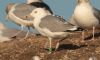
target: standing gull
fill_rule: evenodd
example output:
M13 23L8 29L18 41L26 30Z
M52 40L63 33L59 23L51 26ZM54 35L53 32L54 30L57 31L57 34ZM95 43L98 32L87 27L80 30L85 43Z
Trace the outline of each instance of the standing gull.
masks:
M45 2L44 4L43 0L27 0L27 4L40 8L44 8L49 12L52 14L53 14L53 12L50 7L51 6L48 6Z
M45 11L47 11L49 13L53 14L53 13L48 5L44 3L42 0L27 0L27 4L26 3L17 4L17 3L11 3L7 5L7 7L6 7L6 12L8 14L8 13L11 10L12 6L14 6L16 4L18 5L15 8L14 14L17 17L22 19L26 19L31 17L28 17L28 15L32 12L32 10L34 10L35 8L45 8L46 10ZM34 8L33 8L34 7ZM26 17L27 16L27 17Z
M52 12L48 5L43 2L42 0L27 0L27 4L23 3L22 4L15 4L15 3L11 3L7 6L6 11L8 15L8 18L15 23L21 26L21 31L18 32L18 33L15 34L13 37L14 37L19 34L18 34L23 31L23 27L26 26L28 27L28 31L25 38L27 37L30 30L31 25L33 27L32 22L30 20L33 20L33 17L30 16L29 14L32 12L32 10L36 9L36 8L43 8L44 9L44 8L46 9L45 11L47 11L48 13L52 14ZM9 13L10 10L13 10ZM10 14L13 14L13 15L10 15ZM15 7L14 5L16 5ZM17 19L14 19L17 18ZM16 17L14 18L14 17ZM18 20L16 21L16 20ZM20 21L22 21L20 22ZM13 6L14 6L14 7ZM13 7L13 8L12 7ZM26 22L25 22L26 21ZM24 24L23 24L24 23Z
M66 32L70 30L72 31L76 31L80 30L77 26L73 26L72 24L65 23L65 20L61 18L54 16L46 14L47 13L43 10L45 9L38 8L34 10L34 12L33 10L31 14L34 18L33 25L34 23L35 30L36 28L38 32L39 31L40 34L44 36L48 37L50 43L48 44L50 44L49 49L49 51L52 51L51 43L53 38L64 38L68 36L68 35L72 33ZM59 46L59 41L56 46L56 50Z
M72 22L73 22L79 26L83 28L89 29L93 29L93 39L94 41L94 36L95 28L100 28L100 10L97 9L90 4L89 0L77 0L77 4L75 9L74 12L73 17L71 18L73 18Z
M1 35L3 34L3 30L7 28L0 22L0 42L9 41L11 39L9 37Z
M13 37L16 37L16 35L18 35L19 33L23 31L23 27L28 27L28 31L26 35L25 38L27 38L28 34L30 30L30 27L33 27L34 28L32 23L31 18L32 20L34 19L31 17L30 18L27 18L27 16L23 16L21 15L22 12L20 13L20 15L17 16L20 16L21 18L20 18L16 16L17 15L17 11L20 12L20 11L19 11L18 10L16 11L17 8L17 4L15 4L14 6L12 6L11 10L8 12L8 15L7 15L8 17L13 22L16 23L17 25L21 26L22 29L18 32ZM32 9L33 8L34 9L35 7L33 7L25 4L26 7L26 11L27 11L27 7ZM25 9L23 8L23 11L25 11ZM27 12L24 13L22 14L26 14ZM31 12L28 10L28 12ZM26 17L26 20L25 17ZM15 8L16 7L16 9ZM20 6L21 7L21 6ZM16 11L16 12L15 12ZM16 14L16 15L15 14ZM29 17L29 16L28 17Z
M14 40L15 39L10 38L11 36L12 35L19 31L19 30L6 27L1 21L0 23L0 42L2 42ZM22 32L21 34L16 37L20 38L23 38L25 36L26 32Z

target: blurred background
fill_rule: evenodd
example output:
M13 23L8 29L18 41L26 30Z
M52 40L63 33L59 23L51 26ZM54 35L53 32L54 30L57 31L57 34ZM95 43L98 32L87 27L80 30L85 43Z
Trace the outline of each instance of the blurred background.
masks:
M76 4L76 0L44 0L44 2L50 6L54 13L55 14L61 16L65 17L64 18L65 20L66 18L66 20L70 18L72 14ZM4 22L2 23L6 24L7 27L19 29L20 27L10 21L7 21L6 16L6 14L5 9L8 4L9 3L13 3L11 2L16 3L24 3L27 1L25 0L0 0L0 22ZM94 6L99 9L100 9L100 0L90 0L93 6Z

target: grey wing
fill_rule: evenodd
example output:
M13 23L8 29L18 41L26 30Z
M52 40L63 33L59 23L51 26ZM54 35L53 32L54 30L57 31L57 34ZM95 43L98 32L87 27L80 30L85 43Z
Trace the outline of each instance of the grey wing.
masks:
M54 16L47 16L43 18L42 18L41 22L39 26L42 28L46 28L53 32L62 32L67 30L66 24L63 24L65 23L60 20L62 19Z
M27 20L32 19L32 17L28 17L28 16L32 11L32 9L33 11L36 7L26 4L22 3L24 4L19 4L16 6L15 7L14 14L18 17L22 19Z
M94 12L94 15L99 21L100 24L100 10L99 10L95 8L93 8Z

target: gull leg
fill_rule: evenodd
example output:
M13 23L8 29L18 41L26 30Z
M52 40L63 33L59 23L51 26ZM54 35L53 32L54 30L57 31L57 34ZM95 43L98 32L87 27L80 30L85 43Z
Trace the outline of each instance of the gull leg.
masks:
M55 51L57 51L57 49L58 49L60 44L59 41L58 41L56 45Z
M82 42L84 42L84 39L85 33L86 32L82 31Z
M21 30L16 33L16 34L11 37L14 38L17 36L17 35L23 31L23 27L25 26L21 26Z
M55 50L56 52L59 47L60 43L61 42L67 38L68 37L66 37L62 39L57 41L56 48L55 46Z
M67 38L66 36L65 38L63 38L60 40L58 40L56 46L55 50L56 52L59 47L60 43L61 42Z
M52 49L52 38L49 38L49 52L51 55Z
M93 25L93 33L92 31L93 35L92 40L94 40L94 39L95 27Z
M28 30L26 34L24 39L26 39L27 38L30 31L30 27L28 27Z

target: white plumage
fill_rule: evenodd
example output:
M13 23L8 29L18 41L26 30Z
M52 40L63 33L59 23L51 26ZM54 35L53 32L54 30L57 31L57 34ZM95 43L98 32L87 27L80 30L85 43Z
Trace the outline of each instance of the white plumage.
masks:
M54 38L64 38L68 36L69 34L73 34L66 31L68 30L69 32L69 30L73 31L77 30L78 32L77 28L78 30L78 27L71 24L69 24L64 20L61 18L54 16L50 15L47 13L46 13L44 9L38 8L36 9L33 11L32 10L31 16L35 17L34 18L33 25L34 23L35 30L36 28L38 32L39 31L40 34L44 36L48 37L50 44L50 49L51 47L51 42L53 41L50 41ZM56 48L56 50L59 46L59 43L58 41Z
M76 5L72 18L68 21L73 24L81 27L87 29L93 29L93 41L94 39L94 34L95 30L94 32L95 28L100 28L100 10L99 10L92 6L90 2L88 1L90 0L77 0L77 5Z

